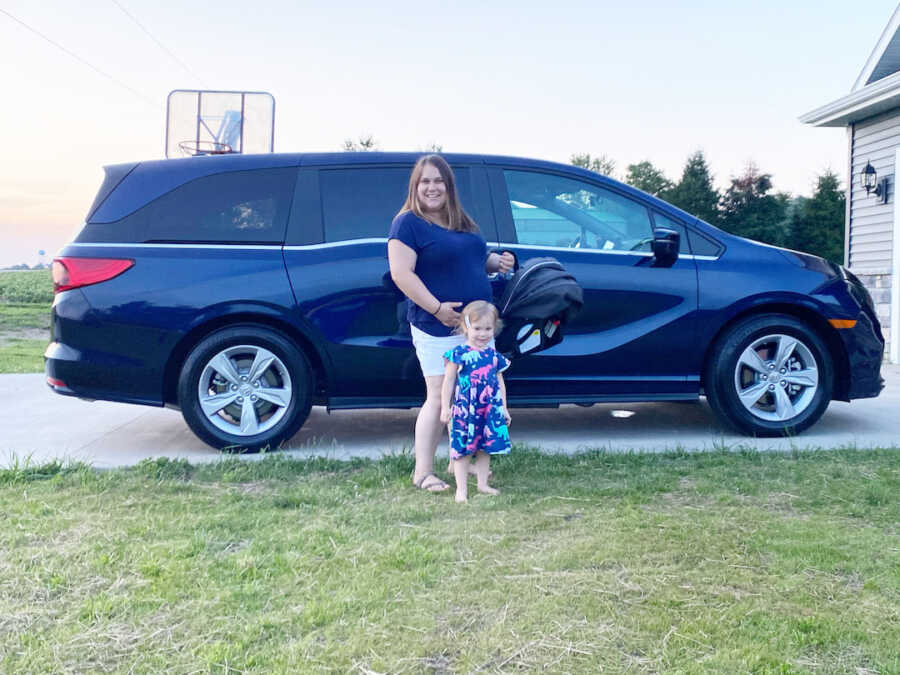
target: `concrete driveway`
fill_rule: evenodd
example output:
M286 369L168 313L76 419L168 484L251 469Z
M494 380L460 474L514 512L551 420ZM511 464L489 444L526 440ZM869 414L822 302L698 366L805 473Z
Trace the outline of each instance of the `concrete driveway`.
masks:
M678 448L706 450L742 446L766 449L861 447L900 445L900 366L886 365L881 369L888 385L879 397L850 403L832 402L822 419L808 431L795 439L753 439L736 434L718 424L706 402L686 403L599 404L587 409L570 405L556 409L512 409L511 436L515 442L539 446L548 451L572 452L598 446L613 451L659 451ZM192 463L217 460L222 455L199 441L188 429L178 411L105 402L90 403L54 394L45 386L43 374L0 376L0 467L23 461L42 463L56 459L83 461L100 468L132 465L149 457L185 458ZM300 432L291 440L287 452L292 456L371 457L410 451L416 410L373 410L329 412L317 406Z

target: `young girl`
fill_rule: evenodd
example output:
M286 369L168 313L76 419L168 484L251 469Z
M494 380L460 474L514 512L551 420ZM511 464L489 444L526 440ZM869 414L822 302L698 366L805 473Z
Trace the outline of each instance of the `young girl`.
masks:
M478 491L495 496L499 492L488 485L490 470L490 454L508 454L510 450L508 427L510 420L506 405L506 390L502 373L510 364L509 360L494 350L491 345L500 324L497 308L490 303L479 299L463 307L460 330L467 342L444 353L446 363L441 396L441 423L450 423L450 456L456 483L456 502L466 502L470 457L474 456Z

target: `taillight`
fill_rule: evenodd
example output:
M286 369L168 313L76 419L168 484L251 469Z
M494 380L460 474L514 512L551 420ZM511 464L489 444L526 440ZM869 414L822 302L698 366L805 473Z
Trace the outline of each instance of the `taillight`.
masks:
M52 268L52 276L54 284L54 293L102 282L109 280L121 274L134 265L134 260L126 259L64 257L53 259Z

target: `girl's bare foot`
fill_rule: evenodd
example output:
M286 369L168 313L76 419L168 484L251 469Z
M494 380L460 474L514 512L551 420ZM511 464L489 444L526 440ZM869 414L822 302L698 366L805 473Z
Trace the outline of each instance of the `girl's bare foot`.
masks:
M478 488L478 492L489 495L494 496L499 495L500 491L492 487L488 486L483 487L479 486Z
M455 497L455 501L458 503L467 503L467 494L461 494L457 492Z

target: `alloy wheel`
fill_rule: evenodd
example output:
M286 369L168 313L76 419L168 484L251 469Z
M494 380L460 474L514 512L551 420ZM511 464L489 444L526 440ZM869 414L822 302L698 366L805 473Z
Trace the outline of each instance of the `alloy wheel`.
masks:
M213 425L229 434L248 437L263 433L275 426L285 415L292 398L292 384L289 372L283 361L276 355L263 347L252 345L235 345L220 351L205 364L200 376L198 386L198 400L203 413Z
M782 422L792 420L806 410L812 402L819 387L819 373L814 356L808 346L794 336L783 334L772 334L757 338L743 350L734 368L734 385L738 398L745 409L755 417L765 421Z

